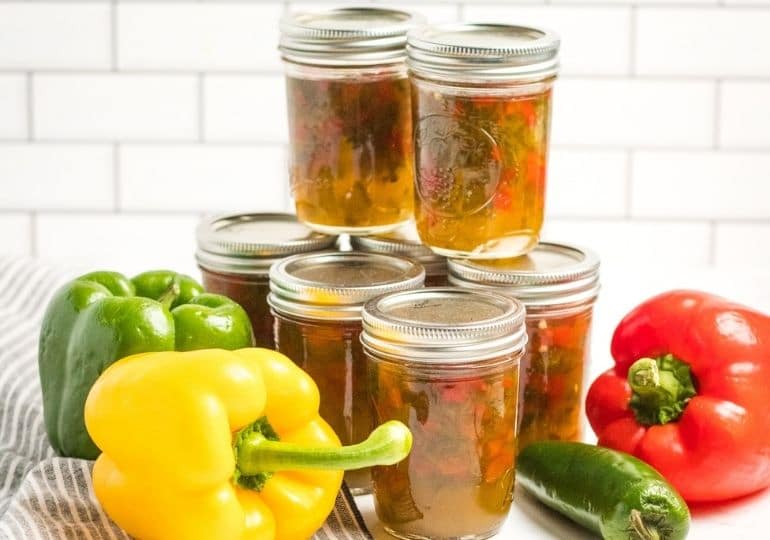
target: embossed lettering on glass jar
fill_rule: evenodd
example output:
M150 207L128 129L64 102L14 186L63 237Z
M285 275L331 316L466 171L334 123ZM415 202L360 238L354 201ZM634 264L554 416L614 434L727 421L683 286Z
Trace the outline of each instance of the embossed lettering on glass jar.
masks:
M425 286L443 286L448 285L446 258L433 252L430 248L422 244L417 233L414 223L410 221L409 223L389 233L372 236L355 236L350 238L350 243L353 249L360 251L401 255L419 262L426 270Z
M424 281L424 270L418 263L402 257L371 253L339 252L294 256L278 263L271 268L269 302L275 317L276 348L295 362L315 380L320 392L320 414L331 426L345 445L363 441L374 427L367 389L366 364L360 341L362 306L367 300L382 294L421 287ZM354 493L368 492L370 484L369 469L345 472L346 482Z
M282 21L280 46L286 73L290 146L290 176L298 218L314 229L328 233L373 234L391 230L412 217L413 183L412 126L410 112L410 94L405 63L406 32L421 20L415 15L402 11L379 8L347 8L314 13L291 13Z
M582 434L583 416L582 411L584 380L590 359L590 333L593 305L599 293L599 259L591 250L562 244L541 243L525 257L496 261L475 261L453 260L449 262L450 282L461 287L488 288L514 296L526 305L529 343L521 368L518 426L520 448L539 440L579 440Z
M271 213L247 213L216 216L202 220L197 230L198 249L196 259L201 270L205 289L210 292L226 295L240 304L247 312L252 322L257 346L270 348L274 346L273 319L267 304L267 296L269 292L269 268L274 262L290 255L329 249L335 245L336 237L317 233L298 222L294 215Z
M402 539L477 539L492 536L505 520L513 497L516 448L515 425L517 411L518 367L527 339L524 324L524 308L517 300L497 293L446 288L428 288L383 296L368 302L364 308L362 341L369 360L370 391L378 422L396 419L408 424L415 440L409 457L396 465L372 468L376 513L388 532Z
M418 28L409 33L407 50L411 79L416 178L415 215L420 238L436 252L447 256L486 259L520 256L537 245L543 220L552 85L557 73L559 40L554 33L527 27L489 24L448 24Z

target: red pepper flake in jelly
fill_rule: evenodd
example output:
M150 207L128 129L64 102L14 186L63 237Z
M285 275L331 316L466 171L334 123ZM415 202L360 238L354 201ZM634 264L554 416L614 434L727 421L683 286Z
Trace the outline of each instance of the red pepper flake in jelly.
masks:
M273 266L270 273L271 287L269 302L276 320L276 348L312 376L320 391L320 414L331 426L344 445L362 442L375 426L368 393L366 361L360 339L362 329L361 310L365 302L381 294L420 287L424 280L424 270L419 264L405 258L381 254L352 252L342 253L327 252L287 258ZM364 493L370 490L370 476L368 468L345 472L345 481L354 493Z
M582 411L584 379L589 360L590 332L593 306L599 291L598 273L599 259L589 250L561 244L542 243L525 257L495 261L450 261L450 282L461 287L493 290L511 295L523 302L527 309L526 326L529 338L525 356L521 363L518 423L519 448L524 448L528 443L544 440L579 440L582 434Z
M446 256L491 259L525 254L537 244L543 221L552 86L557 70L558 38L551 33L531 28L501 25L455 24L424 27L409 34L409 64L412 76L412 120L415 126L415 216L420 237L426 245Z
M518 398L518 366L526 340L523 305L508 297L488 292L474 292L448 288L428 288L384 296L365 304L362 341L369 360L369 388L376 415L375 422L395 418L407 424L413 433L413 446L409 457L397 465L373 468L372 473L376 510L387 531L402 538L485 538L497 531L505 520L513 497L516 444L515 426Z
M286 69L290 152L289 165L292 188L298 217L314 229L331 233L372 234L394 229L412 216L413 190L413 162L410 93L405 62L406 31L419 21L410 13L382 8L348 8L315 13L291 13L282 23L281 49Z

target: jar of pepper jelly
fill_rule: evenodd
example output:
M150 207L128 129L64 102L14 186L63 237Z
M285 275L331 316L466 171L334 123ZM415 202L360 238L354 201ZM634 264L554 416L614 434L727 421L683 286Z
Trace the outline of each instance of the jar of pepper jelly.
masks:
M415 156L415 216L420 239L438 253L451 257L489 259L520 256L537 245L543 220L552 86L557 73L559 40L553 33L533 28L496 24L448 24L422 27L411 31L408 38L408 61L411 82Z
M410 112L410 94L405 63L406 32L421 20L414 15L403 11L371 7L337 9L315 13L298 12L287 15L281 22L280 48L285 65L290 146L290 179L299 219L314 229L326 233L372 234L391 230L412 217L413 177L412 127Z
M409 223L391 232L380 235L364 236L355 236L350 238L351 247L358 251L401 255L419 262L426 270L425 286L444 286L448 285L446 258L433 252L432 250L421 243L413 221Z
M366 364L360 341L362 306L366 301L381 294L421 287L424 280L424 269L417 263L405 258L382 254L328 252L290 257L274 265L270 271L270 294L268 300L275 318L276 348L295 362L313 378L320 391L320 415L331 425L343 444L353 444L363 441L374 427L367 389ZM352 492L357 494L368 492L370 488L369 469L345 472L345 479Z
M486 288L512 295L526 305L529 343L521 368L518 425L520 448L538 440L580 440L582 432L582 411L584 379L590 358L590 334L593 306L599 293L599 259L594 253L586 249L563 244L541 243L526 256L514 259L484 262L459 260L449 260L450 282L455 285L477 289Z
M289 255L323 250L332 248L337 238L312 231L297 221L294 215L274 213L247 213L216 216L202 220L197 230L198 248L196 258L202 274L205 289L210 292L226 295L240 304L247 312L251 320L257 346L269 348L274 347L273 320L267 302L269 287L268 270L273 263Z
M364 309L362 342L369 361L369 386L377 422L395 419L406 423L413 434L413 447L407 459L395 465L371 469L377 515L388 532L397 537L411 539L481 539L493 535L506 519L513 496L516 449L516 424L519 364L527 339L524 307L513 298L495 293L448 288L426 288L382 296L367 303Z

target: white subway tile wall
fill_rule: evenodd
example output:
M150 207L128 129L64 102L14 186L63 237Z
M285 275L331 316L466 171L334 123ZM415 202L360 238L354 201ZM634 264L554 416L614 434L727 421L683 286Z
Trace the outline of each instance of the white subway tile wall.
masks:
M287 131L284 88L277 46L279 16L287 10L354 5L350 2L255 0L53 0L33 2L2 0L0 4L0 252L71 258L81 263L110 264L127 271L168 264L194 271L194 225L204 212L235 210L291 210L286 162ZM651 264L672 260L692 266L770 266L770 32L770 0L608 0L416 0L412 2L365 0L355 4L385 5L421 11L431 21L474 20L543 25L562 34L562 74L556 84L548 191L546 236L593 246L610 266Z

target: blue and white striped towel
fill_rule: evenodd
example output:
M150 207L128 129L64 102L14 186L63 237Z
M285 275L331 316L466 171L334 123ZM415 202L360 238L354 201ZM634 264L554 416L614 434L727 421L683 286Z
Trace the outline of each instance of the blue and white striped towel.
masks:
M0 540L56 540L60 539L123 540L130 538L105 515L94 498L91 481L91 461L57 457L48 443L43 425L42 408L37 367L37 344L40 320L50 297L59 286L76 275L75 271L60 269L27 259L0 259ZM351 495L345 489L338 497L334 510L323 527L314 537L319 540L365 540L371 538Z

